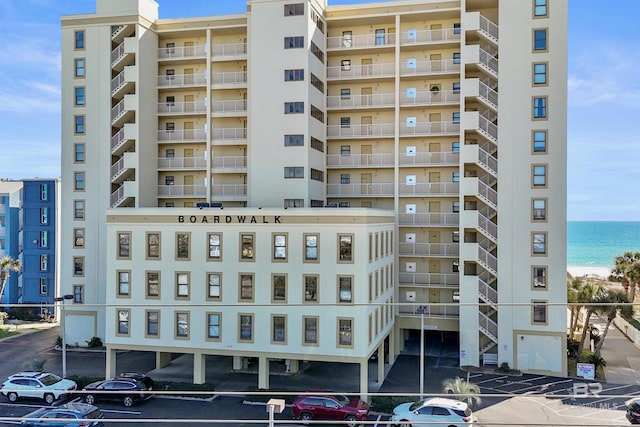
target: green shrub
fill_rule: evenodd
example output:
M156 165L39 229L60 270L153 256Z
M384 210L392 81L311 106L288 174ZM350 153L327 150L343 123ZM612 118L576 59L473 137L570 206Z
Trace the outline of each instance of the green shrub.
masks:
M88 345L89 348L101 348L103 347L103 343L99 337L95 336L90 339L91 340L85 341Z
M9 316L8 317L8 313L1 311L0 312L0 325L2 325L6 324Z
M57 348L61 348L62 346L62 337L60 336L59 335L56 339L55 345Z
M419 399L417 396L373 396L371 400L371 410L376 412L388 414L392 413L394 408L402 403L413 402Z
M29 368L34 371L40 372L44 370L44 366L47 360L45 359L33 359L29 364Z
M104 378L102 377L92 377L84 376L72 375L67 377L70 379L76 382L77 384L77 389L80 390L89 384L98 381L104 380Z

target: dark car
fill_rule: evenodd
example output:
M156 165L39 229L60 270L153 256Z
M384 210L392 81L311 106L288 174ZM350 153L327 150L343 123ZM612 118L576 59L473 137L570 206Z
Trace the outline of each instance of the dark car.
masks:
M626 417L632 424L636 424L640 423L640 399L634 398L624 402L627 409L626 413Z
M154 385L154 381L149 377L144 374L130 373L124 373L117 377L92 383L83 388L83 398L86 403L91 404L100 400L112 400L121 401L125 407L131 407L134 403L143 401L152 397L152 392Z
M349 427L355 427L360 422L366 420L369 412L369 405L365 402L359 399L348 399L343 396L323 395L304 395L297 398L292 405L293 418L301 420L306 425L312 420L344 420Z
M69 403L58 407L47 407L41 408L26 415L22 418L21 425L26 426L51 427L102 427L105 425L99 420L105 417L102 413L96 406L83 403Z

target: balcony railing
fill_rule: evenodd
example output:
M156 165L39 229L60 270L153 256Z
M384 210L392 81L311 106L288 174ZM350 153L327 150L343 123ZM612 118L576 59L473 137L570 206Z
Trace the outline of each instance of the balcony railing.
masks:
M158 158L158 169L202 169L206 168L206 161L204 158L188 157L175 157L171 158Z
M246 196L247 192L247 188L246 184L214 184L212 188L212 195L215 197L236 197L240 196L242 197Z
M213 169L241 169L247 167L247 156L212 156L211 160Z
M458 28L444 28L446 29L432 30L409 30L401 34L400 39L401 45L409 45L427 43L435 43L442 42L459 41L461 37L461 30Z
M458 165L459 163L460 154L456 152L419 152L414 155L410 155L405 153L400 154L399 159L400 166L414 166L437 165Z
M370 167L394 166L394 153L377 153L375 154L353 154L347 155L333 154L327 155L327 167L359 167L363 166Z
M381 107L393 107L395 104L395 95L392 93L388 93L384 94L375 94L353 95L346 96L342 95L330 96L327 97L327 108L344 108Z
M111 55L110 57L112 66L118 62L125 54L125 47L124 43L125 42L121 43L115 48L111 51Z
M443 121L439 122L415 122L410 124L406 123L399 125L400 136L416 136L438 134L458 134L460 130L460 122L452 122Z
M338 79L359 78L394 77L395 73L395 63L386 63L384 64L346 65L327 67L327 79Z
M483 116L479 114L479 120L478 125L480 130L484 133L492 140L497 143L498 137L498 126L493 123Z
M124 198L124 185L120 185L113 193L112 192L110 197L111 207L116 207Z
M212 73L212 84L217 85L246 85L247 81L247 72L222 72L220 73Z
M120 158L110 167L111 179L112 181L116 179L124 170L124 158Z
M460 90L448 90L446 91L426 91L410 93L411 92L406 92L400 95L400 106L422 105L443 104L459 104L460 100Z
M459 243L399 243L399 253L403 256L424 256L455 257L459 256Z
M431 182L429 183L417 183L414 185L410 185L403 183L399 184L399 194L402 196L412 195L413 196L420 196L437 194L440 195L459 195L459 182Z
M478 292L482 299L489 303L493 305L493 304L497 303L498 299L498 295L496 290L483 280L479 276L478 281Z
M459 288L459 274L455 273L419 273L399 272L399 283L404 286L410 286L414 285L419 286L430 286Z
M159 197L172 196L186 196L201 197L205 197L207 192L207 187L204 185L158 185L157 189Z
M111 122L113 123L125 113L125 107L124 109L125 102L124 98L118 102L111 110Z
M497 341L498 333L498 328L497 323L488 317L488 316L481 312L479 312L479 325L480 329L489 334L488 336L493 339Z
M327 49L341 49L364 48L371 48L389 46L394 46L396 38L396 33L386 33L382 34L374 34L341 36L327 37Z
M486 184L482 182L482 181L478 179L478 195L487 202L490 203L493 207L497 207L497 192Z
M358 184L327 184L327 194L329 197L350 196L394 196L394 183L360 183Z
M459 213L422 213L408 214L404 213L402 214L398 214L399 221L399 225L404 226L425 226L429 225L450 226L459 226Z
M416 61L418 62L408 61L400 65L400 75L403 76L436 73L458 73L460 70L460 61L452 59L450 60L424 61Z
M207 80L206 75L202 74L184 74L182 75L160 75L157 79L158 87L173 87L196 86L202 86L206 85Z
M230 113L247 112L247 101L242 99L238 100L234 100L214 101L212 104L212 112L217 113Z
M497 108L498 104L498 93L483 82L479 82L479 96L485 100L485 102Z
M491 273L497 273L497 258L479 245L478 246L478 259L484 266L489 268Z
M206 106L204 101L191 101L187 102L170 102L158 103L158 114L173 114L196 113L206 113Z
M481 48L480 47L479 57L480 63L490 70L496 74L498 73L498 59L494 56L488 52Z
M385 123L381 124L372 124L348 125L327 125L327 137L331 138L350 137L393 137L395 134L395 123Z
M204 141L206 138L206 133L204 128L200 129L178 130L158 130L158 141L178 141L185 142L190 141Z
M406 315L423 316L426 318L432 317L439 318L459 318L459 306L451 304L442 304L438 302L432 304L424 302L424 303L411 304L407 305L400 305L399 310L399 315Z
M158 59L180 59L189 58L202 57L206 56L206 45L201 45L197 46L171 47L158 48Z
M499 29L498 25L493 22L480 14L480 29L487 34L491 38L495 39L497 41L499 38Z
M235 44L214 44L212 47L212 55L214 59L220 59L226 57L233 58L241 56L246 56L247 52L247 43L237 43Z
M247 140L247 128L214 128L212 131L212 140Z
M482 148L478 147L478 153L479 161L484 167L488 169L494 173L494 175L497 174L498 163L497 159Z

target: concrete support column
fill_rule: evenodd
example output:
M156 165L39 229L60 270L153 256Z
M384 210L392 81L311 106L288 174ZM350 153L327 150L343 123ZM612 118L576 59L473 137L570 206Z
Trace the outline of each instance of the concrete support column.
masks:
M359 362L360 368L360 399L364 401L368 401L368 359L364 358Z
M389 364L393 365L397 357L396 350L395 342L396 338L395 328L393 328L390 333L388 339L389 346L388 350L389 352L388 356Z
M295 374L299 373L300 366L300 361L296 359L289 359L289 373Z
M206 377L205 370L206 372L206 357L204 354L197 352L199 353L194 353L193 358L193 378L194 384L204 384Z
M105 379L106 379L115 377L117 371L116 367L117 351L114 349L107 346L106 351Z
M269 390L269 358L260 356L258 359L259 360L258 379L258 389L265 390Z
M242 362L243 364L243 358L240 356L233 356L232 359L233 360L232 365L232 369L235 371L241 370L243 367Z
M385 376L385 355L384 351L385 349L384 340L382 340L378 346L377 350L378 354L377 363L377 382L381 384L384 380Z
M156 369L162 368L168 366L171 362L171 353L165 352L156 352Z

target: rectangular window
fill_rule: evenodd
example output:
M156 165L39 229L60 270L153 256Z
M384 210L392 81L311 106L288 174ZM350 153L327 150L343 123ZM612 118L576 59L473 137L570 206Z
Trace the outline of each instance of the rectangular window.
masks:
M338 303L346 303L350 304L354 302L353 299L353 281L351 276L338 276Z
M350 71L351 69L351 60L349 59L343 59L345 60L341 60L341 70L344 71Z
M40 184L40 200L43 201L48 201L48 184Z
M453 231L452 234L452 242L459 242L460 240L460 232L458 231Z
M310 171L310 178L317 181L324 182L324 172L313 168L311 168Z
M152 337L159 337L159 318L160 314L159 311L146 311L146 335Z
M311 42L310 51L320 62L324 64L324 53L312 40Z
M41 277L39 280L40 284L39 289L39 293L42 295L46 295L48 292L48 282L46 277Z
M284 70L284 81L303 81L304 79L304 69L288 69Z
M304 146L304 135L302 134L292 134L288 135L284 135L284 146Z
M281 234L272 234L273 244L273 261L287 261L287 234L283 233Z
M85 66L85 59L81 58L83 59L75 59L74 61L75 77L85 77L85 71L86 73Z
M85 159L85 144L74 144L74 161L77 163L84 163Z
M40 271L48 271L48 255L46 254L41 254L40 257Z
M310 113L312 117L324 124L324 112L318 108L313 105L311 105L310 109Z
M73 269L74 267L73 274L75 276L84 276L84 257L73 257Z
M284 208L299 208L304 207L304 199L284 199Z
M547 169L546 165L532 165L532 182L534 187L547 187L546 175L547 177Z
M85 88L83 87L75 87L74 90L75 105L78 106L84 106L85 104Z
M83 228L75 228L73 229L74 237L74 248L83 248L85 245L85 229Z
M303 340L303 344L308 345L318 345L318 335L319 317L303 316L304 332Z
M310 138L310 144L311 148L316 150L320 152L324 152L324 142L312 136Z
M376 29L375 32L375 45L378 46L382 46L386 44L385 30L383 29Z
M285 37L284 40L284 49L303 48L304 46L304 36L296 36L294 37Z
M249 342L253 341L253 314L239 314L239 341Z
M452 90L454 94L459 94L461 89L461 83L459 82L454 82L452 85Z
M537 222L542 221L546 221L546 205L547 199L532 199L532 220Z
M542 97L533 97L533 119L547 119L547 97L546 96Z
M351 89L349 88L342 88L341 91L341 99L343 100L347 100L351 98Z
M240 278L239 301L242 302L253 302L254 298L254 274L240 274Z
M221 313L207 313L207 339L210 340L216 340L214 341L220 340L221 336Z
M458 35L461 34L461 23L454 23L453 26L453 33L454 35Z
M271 299L272 303L286 303L287 299L286 286L287 288L287 276L283 274L272 274L272 292Z
M532 266L532 287L535 289L543 289L547 287L547 266Z
M154 299L160 297L160 273L156 271L146 271L146 297Z
M165 46L165 51L167 54L171 54L175 53L175 43L171 42L167 42Z
M165 104L168 106L174 106L175 104L175 96L166 96L165 100Z
M75 131L74 129L75 134L84 134L85 132L85 116L81 115L78 115L74 116L74 121Z
M160 259L160 232L147 232L146 235L146 259Z
M74 219L84 219L85 213L85 204L84 200L77 200L75 201L74 202Z
M74 285L73 288L73 294L74 298L73 301L74 303L78 303L80 304L84 302L84 286L82 285Z
M547 63L533 63L533 85L547 85Z
M547 6L548 0L534 0L534 17L544 17L548 15L548 4Z
M277 343L282 344L286 343L286 316L282 315L272 315L272 343Z
M337 318L338 326L338 340L337 345L343 347L349 347L353 346L353 319L341 318Z
M310 82L312 86L322 93L324 93L324 82L319 78L312 73L310 73Z
M350 128L350 117L342 117L341 116L340 121L341 128Z
M130 296L130 271L117 271L117 290L118 296Z
M284 170L284 177L285 179L294 178L304 178L304 167L285 167Z
M460 182L460 172L453 172L452 175L452 182Z
M175 332L176 338L189 338L189 313L185 312L176 312L175 318L176 320L176 328Z
M79 31L75 31L75 49L84 49L85 47L85 32L82 30L77 30Z
M319 234L304 234L304 262L319 262Z
M547 150L547 131L532 131L532 149L533 153L545 153Z
M456 201L452 202L452 212L454 213L456 213L460 212L460 203L459 201Z
M296 3L294 4L285 4L284 7L284 16L293 16L304 15L304 3Z
M457 52L453 53L453 63L456 64L460 64L461 62L461 54L460 52Z
M48 224L48 207L43 207L41 208L40 209L40 224L44 224L44 225Z
M546 301L537 301L533 300L532 303L532 323L537 324L547 324L547 305Z
M460 151L460 142L453 142L452 141L451 146L452 153L459 153Z
M351 146L349 145L341 145L340 148L340 152L341 156L350 156L351 154Z
M131 246L131 232L118 232L118 250L117 255L118 259L130 259L131 251L130 252Z
M207 300L221 300L221 273L207 273Z
M348 174L340 174L340 184L350 184L350 174L346 173Z
M218 233L209 233L208 236L208 259L215 261L222 261L221 251L222 239L222 234Z
M190 260L190 233L176 233L176 260Z
M533 42L534 48L533 50L537 52L547 51L548 46L547 45L547 29L534 29L533 32L533 38L534 38Z
M287 114L299 114L304 113L304 102L285 102L284 105L284 113Z
M175 76L175 70L173 69L167 69L165 72L165 76L166 80L174 80Z
M547 255L547 248L546 244L547 238L547 232L532 232L532 251L533 255Z
M117 312L118 323L117 328L117 335L129 335L130 310L118 309Z
M255 235L252 233L248 234L240 234L240 242L241 246L240 261L254 261L254 247Z
M452 115L452 122L455 123L460 123L460 112L453 112Z
M188 299L190 292L190 272L176 272L176 290L175 297L178 299Z
M165 176L165 185L170 186L175 184L175 180L174 176Z
M74 175L74 190L77 191L84 191L85 189L85 176L84 172L75 172Z
M318 303L319 299L318 291L319 293L318 283L319 277L316 275L304 275L304 303Z
M353 262L353 235L339 235L338 237L339 253L338 262L344 263L345 262Z

